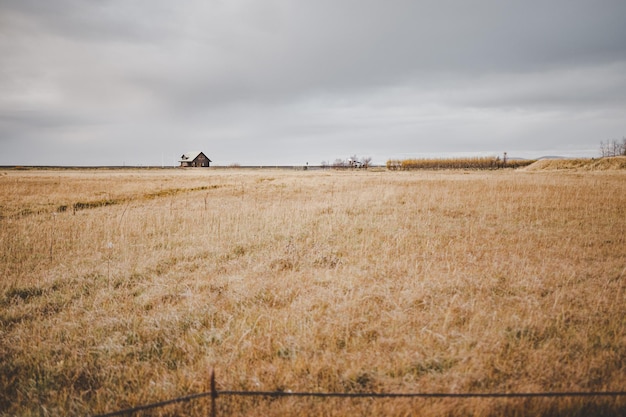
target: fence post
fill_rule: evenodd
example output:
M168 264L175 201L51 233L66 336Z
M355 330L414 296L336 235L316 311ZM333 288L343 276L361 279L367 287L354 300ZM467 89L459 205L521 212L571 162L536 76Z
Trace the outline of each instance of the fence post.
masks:
M215 374L214 367L211 371L210 381L211 397L211 417L216 417L216 404L217 394L215 378Z

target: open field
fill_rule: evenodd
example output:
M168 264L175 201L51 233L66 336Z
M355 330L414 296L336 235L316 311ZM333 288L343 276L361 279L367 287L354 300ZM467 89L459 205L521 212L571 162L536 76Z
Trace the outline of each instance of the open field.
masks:
M208 374L214 366L221 390L276 390L342 392L515 392L626 390L626 171L581 172L557 171L422 171L416 172L217 170L156 170L92 170L0 171L0 415L85 415L102 413L208 390ZM218 415L457 415L626 415L626 398L349 400L297 399L264 400L220 397ZM208 415L208 400L152 410L141 415Z

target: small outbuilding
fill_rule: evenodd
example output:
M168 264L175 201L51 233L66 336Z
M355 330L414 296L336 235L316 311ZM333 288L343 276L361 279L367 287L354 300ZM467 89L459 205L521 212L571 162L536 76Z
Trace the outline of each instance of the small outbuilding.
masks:
M212 162L203 152L199 151L194 151L192 152L188 152L182 155L179 161L180 163L180 167L209 167L211 162Z

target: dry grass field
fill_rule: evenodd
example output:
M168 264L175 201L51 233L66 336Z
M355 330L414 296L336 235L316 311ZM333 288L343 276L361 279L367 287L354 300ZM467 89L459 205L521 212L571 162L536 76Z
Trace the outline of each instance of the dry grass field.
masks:
M0 415L38 416L93 415L208 390L210 370L215 367L219 390L277 390L333 392L469 392L626 391L626 171L422 171L418 172L143 169L139 170L0 170ZM372 415L468 416L530 415L539 416L626 415L626 398L435 399L218 398L218 415L321 416ZM208 399L144 411L141 415L209 415Z

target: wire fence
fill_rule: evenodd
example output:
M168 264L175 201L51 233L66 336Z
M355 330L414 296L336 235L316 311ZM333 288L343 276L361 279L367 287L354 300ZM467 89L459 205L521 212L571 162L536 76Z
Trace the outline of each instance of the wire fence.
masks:
M220 396L225 397L229 396L248 397L269 397L273 398L290 397L346 398L440 398L536 398L579 397L626 397L626 391L594 391L586 392L576 391L554 392L491 393L395 393L361 392L348 393L344 392L302 392L280 391L249 391L227 390L217 390L215 371L212 370L210 378L210 391L183 396L153 403L140 405L103 414L94 415L91 417L105 417L128 416L142 411L159 408L178 403L182 403L204 398L211 397L211 417L217 417L217 400Z

